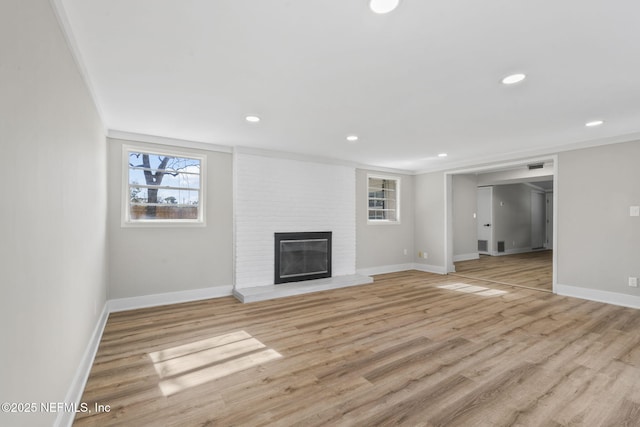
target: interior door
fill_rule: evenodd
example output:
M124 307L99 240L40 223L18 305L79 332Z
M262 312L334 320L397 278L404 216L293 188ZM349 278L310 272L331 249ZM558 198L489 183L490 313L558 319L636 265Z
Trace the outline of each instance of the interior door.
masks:
M493 187L479 187L477 193L477 223L478 245L478 252L481 254L486 254L490 255L493 248Z
M546 202L544 193L533 191L531 193L531 245L532 249L540 249L544 247L545 239Z

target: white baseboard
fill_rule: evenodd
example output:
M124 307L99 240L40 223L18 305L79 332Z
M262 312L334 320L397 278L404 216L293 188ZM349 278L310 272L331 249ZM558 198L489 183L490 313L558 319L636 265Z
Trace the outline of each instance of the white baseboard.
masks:
M368 276L382 274L393 273L397 272L410 270L414 269L414 263L406 263L404 264L388 265L376 267L365 268L356 270L356 273L361 275Z
M109 312L116 312L172 304L195 301L206 299L223 297L228 296L232 296L233 292L233 285L205 288L183 291L149 295L134 297L108 300Z
M572 286L559 284L556 284L554 289L555 293L559 295L572 297L611 304L621 306L640 309L640 297L632 295L592 289Z
M475 253L462 254L456 255L453 256L453 262L455 262L471 260L479 259L479 253L475 252Z
M443 266L430 265L428 264L414 263L413 265L413 269L420 271L432 273L437 274L446 275L447 273L446 268Z
M495 256L502 256L516 254L524 253L537 252L541 251L548 250L547 248L534 249L530 247L525 247L523 248L519 248L507 249L507 250L503 252L491 251L488 255Z
M120 311L194 301L205 299L232 296L233 286L222 286L200 289L143 296L108 300L105 304L82 358L78 369L65 398L64 402L79 404L92 366L110 313ZM71 426L74 420L75 412L60 411L54 423L54 427L64 427Z
M87 382L101 339L109 314L108 303L105 304L92 333L88 344L82 357L78 368L63 402L79 404ZM54 427L64 427L71 426L74 420L75 412L69 411L60 411L54 422Z
M357 274L360 274L369 276L373 275L391 273L411 270L415 270L438 274L447 274L445 267L441 266L417 263L406 263L404 264L388 265L384 266L367 268L357 270Z

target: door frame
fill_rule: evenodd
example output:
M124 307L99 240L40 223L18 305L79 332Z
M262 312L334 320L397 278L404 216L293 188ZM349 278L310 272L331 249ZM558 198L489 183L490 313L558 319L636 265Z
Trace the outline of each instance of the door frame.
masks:
M548 161L553 163L553 235L554 248L558 247L557 221L558 209L558 154L552 155L525 159L514 161L452 170L444 172L444 203L445 207L444 224L444 256L446 273L455 272L455 267L453 261L453 204L452 189L453 175L497 171L509 168ZM558 263L557 256L558 251L553 249L552 262L552 292L556 294L557 280L557 267Z

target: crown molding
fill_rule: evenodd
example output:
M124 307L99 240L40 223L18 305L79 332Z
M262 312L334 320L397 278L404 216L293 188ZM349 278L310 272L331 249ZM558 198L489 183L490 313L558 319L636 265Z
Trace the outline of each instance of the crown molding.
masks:
M102 124L103 130L106 136L107 132L105 122L105 115L101 105L100 99L83 60L79 47L73 32L62 0L50 0L50 4L55 15L72 57L77 67L83 81L88 91L97 113Z
M351 167L355 169L360 169L379 172L395 174L414 175L412 171L390 168L375 166L334 158L297 153L264 149L242 146L236 146L232 148L235 154L240 154L267 157L307 162L328 164L342 166Z
M227 153L232 153L234 149L230 146L220 145L206 142L194 141L172 138L145 134L135 133L124 131L109 129L107 133L107 138L136 142L140 142L158 144L176 147L199 149L202 150Z
M439 167L416 170L413 174L418 175L436 172L449 172L464 173L464 171L458 171L458 169L465 168L473 169L475 171L479 170L483 167L488 170L494 169L496 163L504 164L504 162L508 162L527 161L548 160L554 155L563 152L628 142L632 142L640 139L640 132L620 135L615 136L557 145L537 149L517 151L453 163Z

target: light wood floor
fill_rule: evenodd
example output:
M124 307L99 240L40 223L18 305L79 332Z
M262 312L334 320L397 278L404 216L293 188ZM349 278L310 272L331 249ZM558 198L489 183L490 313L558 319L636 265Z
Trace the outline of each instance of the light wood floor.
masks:
M500 256L494 256L480 255L481 259L457 262L455 264L456 271L455 276L487 280L499 283L527 287L552 292L552 250L534 252Z
M640 311L520 288L413 271L377 276L374 284L243 305L231 297L113 314L109 318L82 401L112 406L109 413L78 414L74 426L317 426L374 426L378 425L445 426L640 426Z

